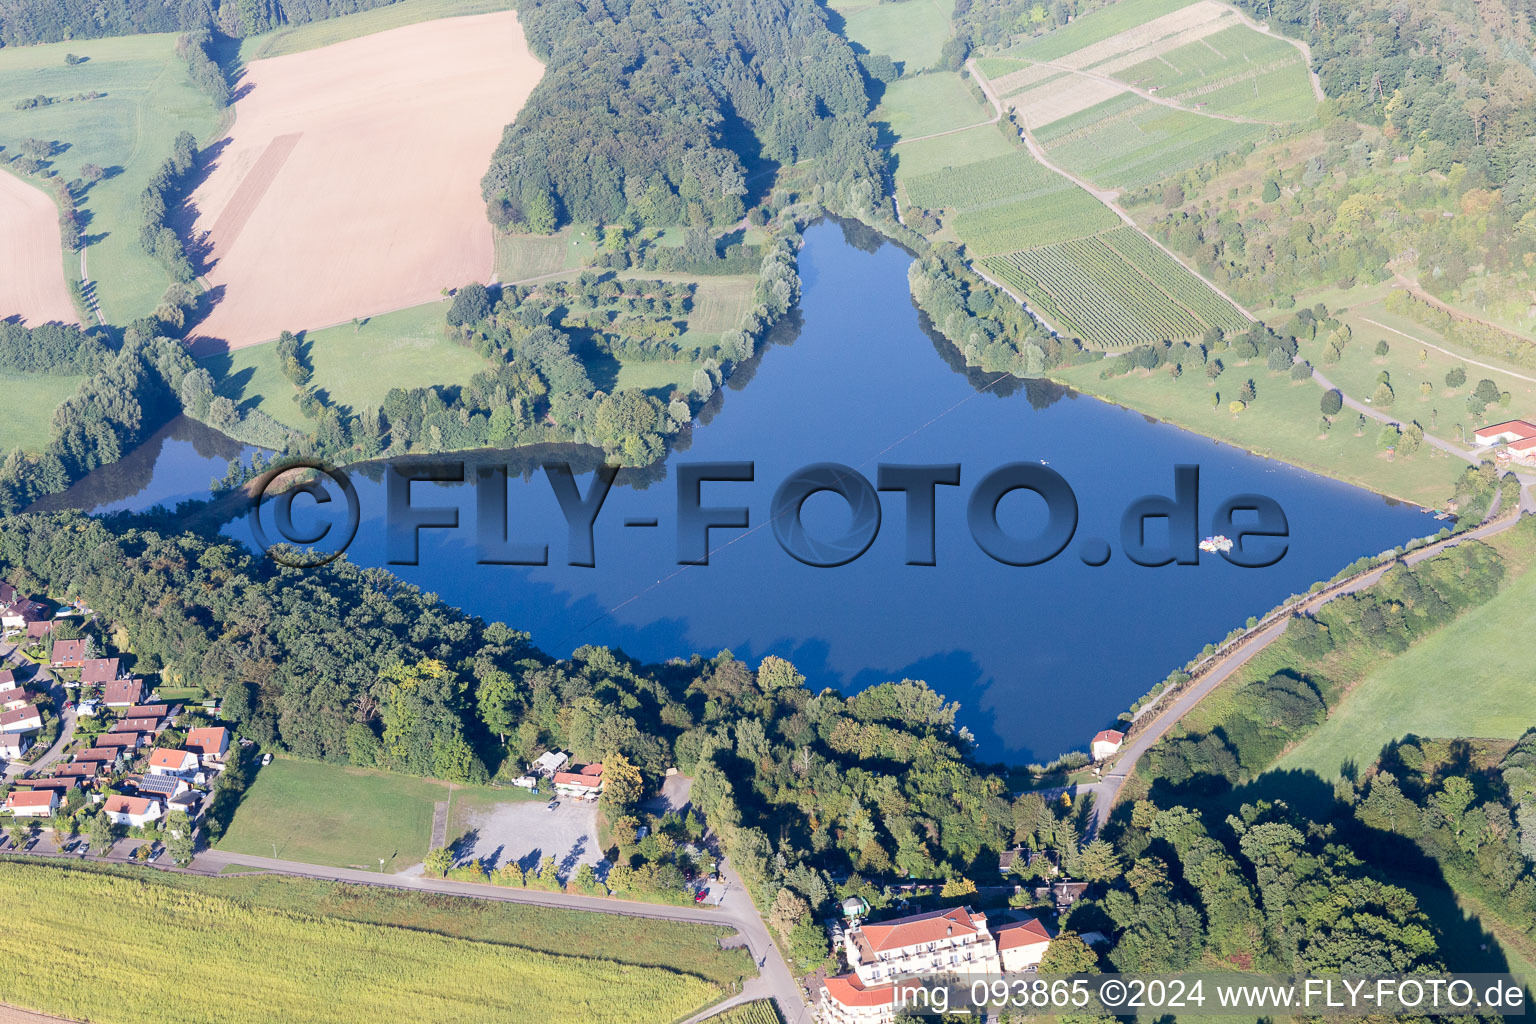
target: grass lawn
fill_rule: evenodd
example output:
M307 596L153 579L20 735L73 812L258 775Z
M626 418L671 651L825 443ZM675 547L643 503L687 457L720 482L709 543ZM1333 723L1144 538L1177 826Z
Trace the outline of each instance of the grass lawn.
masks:
M495 236L495 266L498 279L507 284L558 273L567 269L567 259L574 229L566 228L552 235L512 234L497 232Z
M95 163L111 175L91 187L79 204L85 215L89 274L96 282L101 313L109 322L124 323L153 311L171 280L159 263L143 252L138 242L140 194L169 151L176 133L189 130L203 146L214 140L221 114L189 81L184 62L175 55L175 34L155 34L0 49L0 95L10 98L0 106L0 144L13 154L27 137L43 138L69 147L51 159L52 169L70 179L78 178L83 164ZM9 99L44 94L60 100L92 89L105 95L93 101L61 102L28 110L14 110ZM60 253L68 280L79 280L79 256ZM67 52L88 58L72 68L63 61Z
M0 863L0 878L18 922L0 937L0 949L8 959L39 956L53 970L19 972L6 986L7 1003L103 1024L151 1019L169 1024L219 1022L300 1024L483 1019L531 1024L548 1020L555 1005L567 1019L616 1024L674 1021L719 998L723 991L684 962L671 969L572 955L569 950L532 949L423 927L407 912L407 921L385 923L325 912L326 885L293 890L280 905L225 894L281 882L275 879L196 879L130 871L109 872L47 864ZM161 974L136 967L163 957L167 949L196 950L197 999L167 999ZM588 926L609 931L610 918ZM470 902L439 898L445 905Z
M985 103L974 96L956 72L936 72L898 80L887 87L880 105L871 116L873 120L886 122L898 139L917 138L986 121L992 113Z
M487 365L476 353L447 339L443 333L446 304L435 302L369 318L356 330L350 323L304 334L314 372L313 384L328 395L331 402L356 410L380 406L389 388L465 383ZM207 358L203 363L215 377L218 392L245 406L255 405L279 421L302 431L311 428L292 399L295 390L279 369L274 344L262 344Z
M834 3L833 8L845 21L843 33L850 41L872 54L885 54L901 65L906 74L924 70L937 62L942 45L952 34L950 23L955 0L906 0L901 3Z
M982 125L977 127L940 138L923 140L900 146L892 151L898 178L907 179L992 158L1005 156L1018 148L998 125Z
M507 0L401 0L386 6L347 16L281 28L269 33L244 39L240 47L240 59L245 62L310 50L368 35L425 21L450 17L481 14L510 9L513 5Z
M291 860L322 865L379 869L379 858L385 858L384 871L398 871L422 862L428 849L435 804L449 799L449 785L444 782L283 757L261 769L247 791L226 834L217 847L224 852L274 857ZM454 787L455 799L461 798L461 787ZM464 787L462 793L476 793L475 787Z
M46 445L51 433L51 420L57 406L75 392L84 378L80 376L59 376L42 374L0 373L0 394L8 395L6 416L0 418L0 452L18 448L33 452L39 451Z
M1340 765L1348 759L1363 768L1374 761L1384 745L1409 733L1431 737L1517 738L1536 724L1536 691L1533 687L1527 634L1536 593L1536 570L1529 569L1507 582L1490 602L1465 614L1405 652L1383 662L1350 690L1323 724L1283 757L1276 768L1312 771L1329 781L1339 776Z
M621 363L618 371L616 388L634 388L649 392L664 400L674 388L688 389L692 384L694 374L703 364L690 361L636 361Z
M248 873L262 873L270 871L266 868L251 865L233 864L228 864L220 869L219 875L243 874Z
M1239 363L1229 352L1219 354L1227 368L1213 385L1200 371L1192 371L1177 380L1162 372L1100 380L1097 363L1057 368L1052 375L1072 386L1227 443L1421 505L1438 506L1448 499L1466 463L1425 445L1409 458L1390 460L1376 449L1380 425L1368 420L1363 436L1356 436L1356 414L1340 414L1329 433L1320 439L1322 389L1310 382L1292 383L1285 374L1271 375L1259 359ZM1226 403L1236 396L1243 380L1254 379L1259 397L1240 414L1229 413ZM1221 408L1212 409L1211 394L1221 395Z

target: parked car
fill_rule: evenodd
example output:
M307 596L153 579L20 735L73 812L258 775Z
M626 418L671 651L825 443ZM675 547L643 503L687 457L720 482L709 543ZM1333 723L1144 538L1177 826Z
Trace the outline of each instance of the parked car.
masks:
M267 753L262 756L261 765L265 766L269 765L273 760L273 756L271 753Z
M694 900L695 904L704 902L708 895L708 888L702 888L695 893Z
M551 800L547 806L549 810L553 811L559 807L560 802L557 798L556 800Z

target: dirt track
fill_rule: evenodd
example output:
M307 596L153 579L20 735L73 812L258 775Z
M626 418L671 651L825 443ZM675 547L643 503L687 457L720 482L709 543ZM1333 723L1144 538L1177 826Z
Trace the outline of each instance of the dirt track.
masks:
M58 210L48 195L40 189L7 172L0 172L0 319L18 316L30 326L50 322L78 323L78 318L63 271L62 241L58 223Z
M237 348L273 339L282 329L305 330L433 300L443 287L489 278L494 248L478 184L504 128L520 109L544 70L529 51L515 13L501 12L420 23L314 50L252 62L241 80L232 131L212 148L212 168L192 197L198 215L193 235L210 248L208 280L219 296L210 314L192 333L197 349Z

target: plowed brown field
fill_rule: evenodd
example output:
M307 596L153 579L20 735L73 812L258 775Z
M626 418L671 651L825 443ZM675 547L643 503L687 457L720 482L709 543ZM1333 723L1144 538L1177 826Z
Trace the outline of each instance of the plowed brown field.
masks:
M0 319L19 317L22 322L32 325L55 321L77 324L78 318L63 271L62 241L58 223L58 209L45 192L9 173L0 172Z
M199 351L241 347L273 339L282 330L314 329L433 300L443 287L490 278L495 254L478 185L506 124L512 121L543 72L530 51L514 12L501 12L420 23L309 51L251 62L240 84L233 128L215 147L210 172L192 196L197 218L194 235L211 250L207 278L217 297L210 313L190 334Z

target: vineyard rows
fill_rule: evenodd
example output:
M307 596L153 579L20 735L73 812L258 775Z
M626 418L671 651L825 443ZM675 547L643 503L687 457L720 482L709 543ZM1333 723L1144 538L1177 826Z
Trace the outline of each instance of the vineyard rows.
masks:
M983 264L1003 281L1021 291L1043 316L1095 347L1110 348L1197 337L1216 324L1230 331L1246 323L1240 312L1133 229L1128 227L986 259Z
M1064 184L1061 178L1047 170L1021 149L1004 155L911 178L904 183L911 204L926 209L968 209L1057 189Z
M748 1003L728 1010L712 1018L713 1024L782 1024L782 1020L773 1003L767 999Z
M1083 189L1063 182L1063 187L1046 195L964 212L953 218L952 227L974 256L988 256L1043 246L1114 227L1120 223L1116 215Z
M1095 125L1072 131L1070 141L1050 142L1042 137L1054 161L1101 186L1127 188L1151 184L1220 155L1240 148L1246 141L1258 142L1270 136L1270 127L1224 121L1144 102L1128 116L1108 116Z

